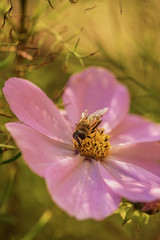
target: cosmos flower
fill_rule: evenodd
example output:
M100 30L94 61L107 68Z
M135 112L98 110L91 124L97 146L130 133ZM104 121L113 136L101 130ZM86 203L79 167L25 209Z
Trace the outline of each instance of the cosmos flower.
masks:
M12 78L6 81L3 91L12 111L20 121L16 122L7 123L6 127L13 137L23 154L24 159L31 169L40 176L45 178L48 189L54 201L64 210L70 215L80 219L91 218L101 220L114 212L118 207L122 197L127 199L132 202L149 202L160 199L160 167L159 163L160 157L160 125L146 120L139 116L128 114L129 108L129 95L127 89L117 81L113 75L103 68L91 67L80 73L73 75L67 84L63 96L65 110L59 111L52 101L37 86L26 80L18 78ZM92 118L96 118L97 112L105 112L97 119L103 120L89 132L89 127L86 133L78 128L83 119L87 121Z

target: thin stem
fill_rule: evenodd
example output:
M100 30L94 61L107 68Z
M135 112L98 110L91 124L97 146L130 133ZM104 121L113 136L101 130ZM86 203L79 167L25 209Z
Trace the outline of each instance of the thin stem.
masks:
M25 33L26 32L25 27L25 23L26 9L27 1L25 0L20 0L21 10L21 20L20 33Z

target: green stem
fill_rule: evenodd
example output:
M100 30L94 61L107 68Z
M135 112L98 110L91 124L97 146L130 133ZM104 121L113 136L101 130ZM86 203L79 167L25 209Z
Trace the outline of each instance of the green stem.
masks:
M10 145L0 144L1 149L2 148L15 149L18 147Z
M25 0L20 0L21 10L21 20L20 33L25 33L26 32L25 27L25 19L26 9L26 5L27 1Z

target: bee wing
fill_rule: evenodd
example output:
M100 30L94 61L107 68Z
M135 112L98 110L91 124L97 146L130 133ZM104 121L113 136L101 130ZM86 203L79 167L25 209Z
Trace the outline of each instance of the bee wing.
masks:
M87 118L88 121L91 122L96 121L96 120L101 118L108 110L108 108L104 108L99 110L98 110L89 116Z
M85 110L81 115L81 120L87 119L88 117L88 110Z

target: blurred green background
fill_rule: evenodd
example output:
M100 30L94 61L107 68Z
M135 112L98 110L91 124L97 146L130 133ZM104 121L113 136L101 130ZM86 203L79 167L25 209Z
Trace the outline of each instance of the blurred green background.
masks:
M20 151L16 148L10 149L3 145L16 146L5 129L4 124L9 121L15 121L16 119L11 112L1 90L6 80L13 76L26 78L42 88L47 94L58 106L62 108L61 95L62 91L70 75L92 65L105 67L114 73L119 81L128 87L131 97L131 112L136 113L155 121L160 122L160 51L159 43L160 37L160 2L156 0L81 0L77 1L61 0L48 1L44 0L15 0L5 1L0 2L0 104L0 162L10 159ZM160 240L160 213L150 216L148 221L144 222L141 218L136 216L122 227L123 217L122 211L117 212L108 218L99 222L92 220L79 221L68 216L52 202L45 185L44 180L36 175L27 167L22 158L18 158L16 161L8 164L0 165L0 240L29 240L33 239L40 240L65 240L80 239L85 240L92 239L112 240L117 239L121 240L144 239Z

